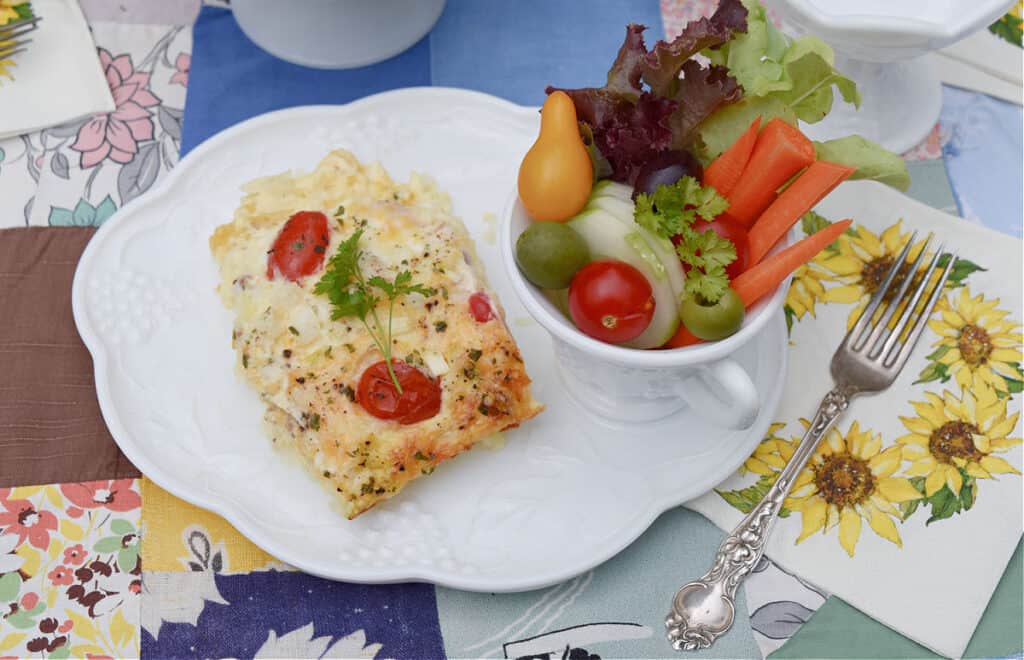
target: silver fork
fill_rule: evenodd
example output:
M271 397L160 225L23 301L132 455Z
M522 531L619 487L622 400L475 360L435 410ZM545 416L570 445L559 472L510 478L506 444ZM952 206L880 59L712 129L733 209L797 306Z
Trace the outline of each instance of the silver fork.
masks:
M927 252L930 236L900 284L898 290L876 320L888 292L904 264L916 236L916 231L901 252L859 319L847 334L833 356L831 363L831 374L836 386L822 399L816 414L796 451L765 496L724 540L718 549L711 569L700 578L681 587L673 599L671 612L665 620L669 639L676 650L694 651L710 647L716 639L731 628L735 615L734 601L737 588L758 563L780 509L794 482L826 433L855 395L884 391L896 380L920 336L956 261L952 254L920 311L917 307L929 288L933 274L939 266L944 246L940 245L913 292L908 294ZM908 324L912 324L904 340L900 340ZM891 331L887 328L895 316L896 321Z
M21 38L37 29L41 17L35 17L11 22L0 26L0 59L5 59L18 53L24 52L33 39L28 38Z

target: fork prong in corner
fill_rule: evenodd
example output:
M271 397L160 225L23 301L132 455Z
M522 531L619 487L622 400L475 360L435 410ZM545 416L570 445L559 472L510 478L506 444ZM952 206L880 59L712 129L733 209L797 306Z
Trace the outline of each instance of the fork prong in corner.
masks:
M871 298L868 304L862 312L860 317L847 334L845 341L851 350L859 351L867 344L867 337L862 342L860 339L864 332L871 324L871 320L884 300L886 293L903 265L917 235L915 230L896 259L883 280Z
M879 355L883 353L880 340L884 337L889 338L893 336L888 325L895 315L902 309L901 304L904 300L911 285L915 282L922 264L927 254L933 235L929 233L917 257L907 270L901 281L897 292L890 299L879 319L875 324L865 344L866 353L869 359L877 359Z
M943 293L945 284L957 260L957 255L950 253L948 262L930 294L924 307L914 319L914 323L905 341L898 346L893 339L898 339L906 323L910 320L921 294L926 290L933 271L943 253L943 247L941 245L926 274L917 290L912 301L904 312L897 327L893 332L882 351L883 365L890 369L901 370L921 335L925 326L939 299ZM890 340L893 345L888 347Z

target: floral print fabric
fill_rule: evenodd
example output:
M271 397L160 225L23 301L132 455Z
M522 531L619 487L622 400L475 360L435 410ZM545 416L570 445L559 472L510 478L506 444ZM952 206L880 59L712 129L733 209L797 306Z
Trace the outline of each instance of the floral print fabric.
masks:
M140 532L141 500L136 479L73 484L0 488L0 656L64 658L71 657L130 657L139 655L139 631L142 572L140 553Z
M120 207L150 189L178 162L182 119L191 55L191 30L184 26L128 25L97 23L91 25L99 59L116 106L113 112L83 118L34 133L0 140L0 193L4 212L0 226L48 225L53 226L100 226Z

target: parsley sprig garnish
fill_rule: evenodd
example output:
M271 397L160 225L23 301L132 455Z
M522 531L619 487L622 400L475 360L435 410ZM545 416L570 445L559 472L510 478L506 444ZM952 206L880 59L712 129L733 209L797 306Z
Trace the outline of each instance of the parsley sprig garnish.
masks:
M710 229L700 232L692 227L697 217L710 221L728 209L728 202L711 187L702 187L693 177L685 176L674 184L658 187L652 195L638 194L633 217L639 225L665 238L682 237L676 248L681 261L691 267L686 275L685 292L709 303L716 303L729 287L729 280L725 268L736 259L736 249L732 242Z
M364 229L359 229L349 238L341 243L327 265L324 273L314 287L314 293L327 296L332 305L332 320L355 316L360 320L383 355L393 383L399 395L403 392L391 363L393 307L396 299L403 295L418 293L426 297L434 295L436 290L412 282L412 274L407 270L399 272L391 282L378 275L367 279L362 274L359 263L362 253L358 244ZM384 299L388 304L387 326L382 324L377 313L377 306Z

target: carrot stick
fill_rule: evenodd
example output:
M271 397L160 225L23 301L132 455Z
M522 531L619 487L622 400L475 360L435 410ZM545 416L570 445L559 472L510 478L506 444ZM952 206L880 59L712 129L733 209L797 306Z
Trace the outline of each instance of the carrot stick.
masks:
M701 343L704 341L690 333L681 322L677 331L662 348L677 348Z
M761 116L759 115L740 137L705 169L703 179L703 185L709 185L715 188L719 194L726 196L733 190L740 179L744 169L749 160L760 130Z
M757 264L797 221L837 186L854 172L854 168L822 161L816 161L796 179L794 183L785 189L771 205L762 213L748 234L749 256L748 264Z
M760 214L775 200L777 190L796 173L814 161L815 153L813 143L798 130L780 119L776 118L769 121L759 135L739 182L727 197L729 202L728 215L742 224L745 228L749 228Z
M747 309L760 298L773 291L792 272L815 257L818 253L834 241L853 223L847 219L832 224L748 269L732 281L730 285L740 297Z

